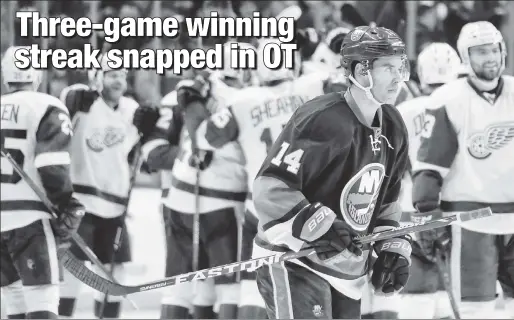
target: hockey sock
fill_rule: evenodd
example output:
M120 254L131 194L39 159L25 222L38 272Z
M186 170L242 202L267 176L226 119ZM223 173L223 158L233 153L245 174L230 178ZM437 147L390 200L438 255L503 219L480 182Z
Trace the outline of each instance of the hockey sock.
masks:
M237 319L238 311L238 306L235 304L221 304L219 308L218 317L218 319Z
M238 313L238 319L268 319L268 315L267 314L266 309L257 306L253 306L247 305L239 308Z
M190 318L189 309L181 306L163 304L162 306L161 304L161 312L160 319L186 319Z
M121 302L117 301L118 302L113 302L107 301L106 305L105 305L103 317L106 318L119 318L120 314L121 304ZM95 308L94 312L96 318L100 316L100 312L103 301L99 301L95 299Z
M20 313L22 314L15 314L7 315L7 318L10 319L24 319L26 318L26 314L24 313Z
M60 299L58 311L59 316L72 317L75 308L76 300L75 298L63 298L61 297Z
M216 316L213 309L213 306L194 306L194 308L193 315L195 319L216 319Z
M36 311L32 312L28 312L26 315L26 319L58 319L58 317L55 313L48 311Z

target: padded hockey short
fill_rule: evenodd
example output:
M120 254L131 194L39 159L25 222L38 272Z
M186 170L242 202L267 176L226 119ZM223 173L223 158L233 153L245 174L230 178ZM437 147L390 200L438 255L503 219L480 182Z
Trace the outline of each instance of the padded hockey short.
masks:
M78 233L84 240L88 246L97 256L103 264L111 263L114 250L113 246L119 224L123 225L123 229L120 248L116 253L114 261L116 263L123 263L131 261L131 254L130 239L127 228L124 221L122 221L121 217L111 218L104 218L88 213L85 214L78 229ZM87 261L89 260L83 251L73 243L70 249L72 253L76 255L80 260Z
M361 301L348 298L330 286L328 282L319 276L304 268L291 262L285 262L264 266L256 270L258 288L265 302L269 319L307 319L311 318L326 319L360 319Z
M1 247L0 255L1 287L6 286L15 282L21 279L23 286L30 286L54 284L59 284L59 264L57 259L56 244L49 220L45 219L43 220L38 220L26 226L1 233L0 247Z
M506 296L514 296L514 241L512 235L495 235L475 232L456 226L452 226L452 236L453 240L452 251L452 287L460 288L460 293L463 301L490 301L495 299L496 295L496 280L500 280L503 289ZM456 281L460 279L460 283Z
M238 240L237 231L237 221L234 208L230 207L206 213L200 214L200 224L199 269L203 269L222 265L232 263L237 261ZM169 277L193 271L192 261L193 257L193 228L194 214L189 214L181 213L164 206L166 230L167 257L166 262L166 277ZM214 278L216 284L227 284L236 282L236 273L228 275Z

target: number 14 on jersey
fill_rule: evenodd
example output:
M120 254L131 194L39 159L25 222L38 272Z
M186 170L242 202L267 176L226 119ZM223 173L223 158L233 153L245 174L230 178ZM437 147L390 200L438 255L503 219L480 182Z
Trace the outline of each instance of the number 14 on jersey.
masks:
M274 165L279 166L283 163L287 165L286 170L292 173L297 174L299 169L301 165L301 160L305 150L299 149L288 153L289 147L290 149L290 144L286 142L283 142L280 149L278 153L270 162Z

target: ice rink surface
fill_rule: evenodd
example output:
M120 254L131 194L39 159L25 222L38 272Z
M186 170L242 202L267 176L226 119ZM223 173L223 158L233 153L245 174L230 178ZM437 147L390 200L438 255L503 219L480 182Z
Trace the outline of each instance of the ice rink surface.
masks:
M127 219L128 230L132 243L132 252L133 262L129 265L130 279L125 285L134 285L164 278L165 249L164 242L164 230L159 201L160 197L160 190L147 188L136 188L133 192L129 207L129 215ZM144 292L129 295L130 299L140 308L136 310L128 303L124 301L121 319L158 319L160 314L160 308L161 288ZM84 285L80 296L74 319L93 319L93 298L94 290ZM5 317L2 304L2 319Z

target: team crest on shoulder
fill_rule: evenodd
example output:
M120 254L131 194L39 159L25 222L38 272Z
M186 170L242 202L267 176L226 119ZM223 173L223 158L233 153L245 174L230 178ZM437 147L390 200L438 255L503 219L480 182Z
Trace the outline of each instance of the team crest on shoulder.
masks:
M110 126L108 126L102 130L98 128L90 137L86 139L86 143L90 149L96 152L102 152L105 148L109 148L115 145L119 144L123 142L125 138L125 134L124 134L122 129Z
M340 208L344 219L351 227L357 231L363 231L367 229L374 211L381 184L385 175L385 169L383 165L378 163L372 163L367 165L351 178L342 191L340 199Z
M470 155L477 159L484 159L490 156L493 151L501 149L514 139L514 122L508 122L506 123L495 124L486 128L483 132L473 134L468 140L468 151Z

